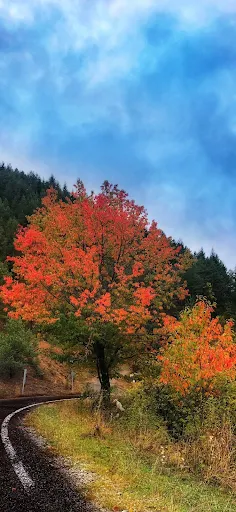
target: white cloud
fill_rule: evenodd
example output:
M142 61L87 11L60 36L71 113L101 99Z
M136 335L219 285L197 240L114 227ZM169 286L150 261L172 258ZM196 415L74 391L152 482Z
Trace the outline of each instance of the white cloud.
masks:
M133 0L129 2L125 0L95 0L91 1L83 0L7 0L0 0L0 17L4 18L6 23L27 24L37 23L39 13L46 21L50 16L54 8L60 15L52 26L52 32L45 43L48 51L56 62L56 56L66 55L68 51L83 51L94 46L96 50L96 56L92 58L84 68L84 80L89 88L98 86L111 78L115 79L125 75L136 68L145 43L142 34L143 25L153 14L162 12L174 14L186 29L200 26L216 16L221 12L229 13L236 12L236 0L230 0L163 0Z
M198 20L204 21L207 16L214 16L221 12L226 13L236 13L236 4L235 0L195 0L133 0L131 3L126 0L95 0L91 3L86 0L10 0L7 2L0 0L0 15L11 20L30 22L36 17L38 11L44 11L46 14L49 8L56 8L63 16L65 21L69 23L72 29L77 27L81 20L81 16L87 22L92 22L93 31L89 33L91 38L96 38L109 32L110 36L115 38L117 29L121 27L121 22L126 25L131 21L135 23L143 19L147 16L154 12L170 12L186 21L195 22Z

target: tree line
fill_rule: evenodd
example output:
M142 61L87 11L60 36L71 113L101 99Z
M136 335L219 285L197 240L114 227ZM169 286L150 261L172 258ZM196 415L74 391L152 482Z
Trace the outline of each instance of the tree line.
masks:
M12 255L14 251L13 241L17 230L18 225L26 226L27 222L27 216L31 215L35 209L40 206L42 198L45 194L47 189L51 187L56 189L60 198L64 198L69 195L66 186L62 189L56 180L53 175L46 181L40 178L38 175L31 172L27 174L2 163L0 166L0 261L4 262L7 256Z

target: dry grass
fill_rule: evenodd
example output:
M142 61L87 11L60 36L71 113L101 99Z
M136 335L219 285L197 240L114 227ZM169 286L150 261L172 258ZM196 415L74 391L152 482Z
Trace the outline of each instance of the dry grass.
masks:
M195 473L199 473L203 478L207 482L217 483L230 488L236 492L236 439L230 424L226 422L223 426L204 433L202 436L185 444L183 448L187 464Z
M88 405L67 403L41 407L33 412L27 419L27 423L36 428L49 442L56 452L66 457L70 457L73 464L77 464L97 475L95 479L87 485L87 493L90 498L100 505L109 509L126 510L133 512L236 512L236 500L230 491L226 492L220 489L196 479L186 470L181 447L169 443L165 431L161 428L154 432L148 429L147 425L134 430L126 428L124 423L117 420L106 425L100 417L99 435L95 428L99 418L89 412Z

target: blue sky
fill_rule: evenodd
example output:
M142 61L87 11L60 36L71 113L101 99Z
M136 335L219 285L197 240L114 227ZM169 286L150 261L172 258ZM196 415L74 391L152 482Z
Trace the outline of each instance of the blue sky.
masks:
M32 170L45 177L53 173L62 183L66 182L71 188L77 177L81 177L88 188L97 190L104 179L117 183L148 210L150 218L155 218L166 234L182 240L194 251L203 247L208 254L213 247L227 266L234 269L236 262L236 0L230 0L111 0L0 0L0 159L27 172Z

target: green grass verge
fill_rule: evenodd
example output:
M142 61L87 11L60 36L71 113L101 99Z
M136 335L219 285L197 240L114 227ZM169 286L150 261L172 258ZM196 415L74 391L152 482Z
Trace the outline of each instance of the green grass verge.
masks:
M103 438L98 438L88 435L93 431L95 424L95 419L80 403L65 402L54 405L41 406L30 414L27 418L27 424L34 427L60 455L71 458L72 463L80 463L83 468L95 473L97 478L87 485L87 496L98 504L111 510L125 510L132 512L236 512L236 504L235 495L213 486L208 485L195 479L189 474L179 474L173 470L167 474L156 465L153 456L146 454L130 443L123 432L104 426L102 428Z

